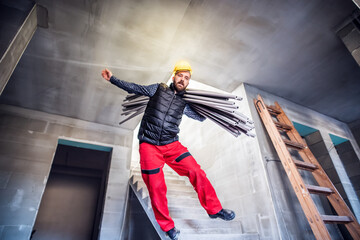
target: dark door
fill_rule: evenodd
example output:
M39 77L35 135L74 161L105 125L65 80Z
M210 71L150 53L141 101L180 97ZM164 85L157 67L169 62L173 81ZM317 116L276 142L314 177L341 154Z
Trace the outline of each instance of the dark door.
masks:
M35 227L36 231L34 235L33 239L43 239L62 240L66 239L87 240L92 238L92 233L94 225L95 219L98 195L101 182L100 179L96 178L77 176L55 172L51 174L46 187L46 190L43 196Z
M105 189L109 167L110 152L95 150L63 145L58 145L50 173L33 230L32 240L83 240L98 239L99 232L104 203Z

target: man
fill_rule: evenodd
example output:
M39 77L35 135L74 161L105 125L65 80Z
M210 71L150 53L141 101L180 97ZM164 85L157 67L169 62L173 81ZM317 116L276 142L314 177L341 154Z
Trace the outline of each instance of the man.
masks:
M217 197L214 189L203 171L189 152L178 140L179 127L183 114L196 120L203 121L206 119L193 110L182 98L191 77L192 71L191 66L185 61L179 61L175 66L173 73L172 84L168 86L162 83L145 86L120 80L113 76L107 68L102 71L103 78L115 85L121 88L129 93L133 93L150 97L141 124L138 135L140 143L140 164L142 173L142 177L148 189L155 217L162 230L173 240L178 239L180 231L174 227L174 223L169 214L166 195L167 190L162 169L165 163L167 164L181 176L187 176L197 193L200 203L207 212L210 218L220 218L228 221L234 219L235 214L232 210L223 209L220 202Z

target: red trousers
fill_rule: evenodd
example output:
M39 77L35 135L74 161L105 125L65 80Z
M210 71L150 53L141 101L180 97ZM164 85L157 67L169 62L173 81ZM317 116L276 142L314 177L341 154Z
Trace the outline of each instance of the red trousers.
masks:
M167 164L180 175L188 177L198 195L199 201L208 214L217 214L222 208L221 204L217 197L214 189L206 176L205 172L200 167L188 151L180 142L177 141L166 145L158 146L146 143L140 143L140 162L142 173L142 177L148 189L155 217L162 230L166 232L174 227L174 223L169 213L166 194L167 190L162 169L165 163Z

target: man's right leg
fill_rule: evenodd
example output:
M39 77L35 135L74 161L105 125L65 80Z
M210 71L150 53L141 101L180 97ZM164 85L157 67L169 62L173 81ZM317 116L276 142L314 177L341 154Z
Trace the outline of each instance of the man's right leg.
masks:
M154 214L157 221L163 231L166 232L174 228L174 223L169 214L168 205L166 196L167 188L165 183L164 174L162 169L164 165L164 161L163 156L161 152L158 147L147 143L141 143L139 151L140 153L140 162L142 173L142 177L148 189Z

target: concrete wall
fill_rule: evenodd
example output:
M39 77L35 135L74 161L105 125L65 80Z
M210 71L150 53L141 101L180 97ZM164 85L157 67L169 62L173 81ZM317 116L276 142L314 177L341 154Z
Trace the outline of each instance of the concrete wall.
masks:
M360 18L360 14L358 11L354 11L350 16L346 18L346 20L342 23L343 27L339 30L338 30L337 34L341 39L353 57L354 59L358 64L360 67L360 33L358 29L359 29L356 23L357 23L359 16Z
M354 139L355 138L358 145L359 147L360 143L360 119L357 120L352 122L348 124L350 129L351 129L352 133L354 135Z
M123 221L124 208L128 183L132 138L132 132L118 128L40 112L0 104L0 126L2 137L0 141L0 239L29 239L36 217L47 180L59 137L64 138L101 145L108 146L113 148L101 230L100 239L118 239Z
M360 198L360 162L352 146L349 141L340 144L336 146L336 149L343 164L350 180L356 192L358 198Z
M18 0L16 1L1 1L0 6L0 13L2 17L0 20L1 37L0 40L0 56L3 56L8 47L16 34L18 30L21 26L35 3L33 1L25 0Z
M291 120L313 128L318 129L325 146L325 151L327 151L341 183L349 199L351 205L355 212L356 217L359 218L359 201L357 200L355 191L345 171L345 169L335 149L330 138L329 133L349 139L358 155L359 149L351 132L346 124L304 107L293 103L277 96L267 93L249 85L245 85L246 93L249 99L250 107L255 124L257 136L264 163L267 167L268 180L272 182L272 192L275 204L276 212L281 232L281 236L285 239L314 239L313 235L292 188L281 164L276 161L268 161L263 159L269 159L275 160L279 158L276 153L254 106L250 99L256 98L258 93L263 97L266 104L273 105L274 101L277 101ZM342 239L338 233L337 229L330 225L327 225L331 235L335 239ZM302 173L306 181L313 181L312 177L308 174ZM327 212L327 206L322 205L318 210L322 213ZM315 196L313 198L317 204L322 202L319 197Z
M338 174L334 165L324 142L319 131L316 132L311 134L304 137L310 149L316 158L319 162L326 173L331 180L334 185L337 189L342 197L345 201L347 205L351 207L350 203L343 186L341 182Z

